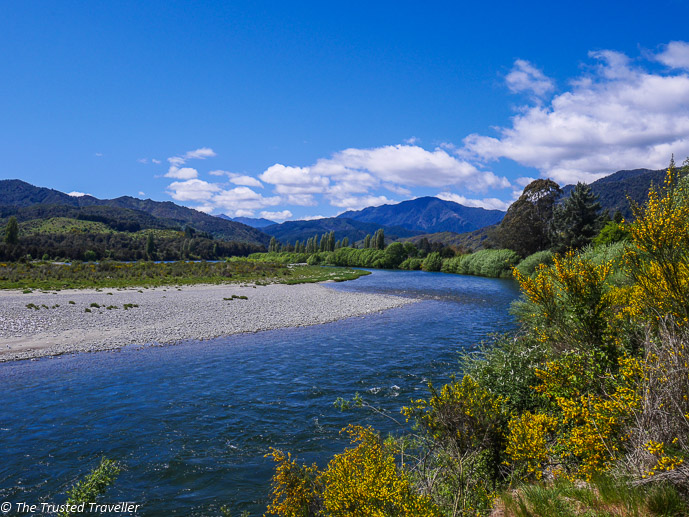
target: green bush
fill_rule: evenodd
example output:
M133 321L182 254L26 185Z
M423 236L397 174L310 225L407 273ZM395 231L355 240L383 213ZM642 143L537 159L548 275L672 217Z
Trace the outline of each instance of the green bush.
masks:
M547 249L543 251L540 251L528 256L519 263L515 268L524 276L531 276L538 268L542 264L549 266L553 264L553 253Z
M399 269L408 270L420 270L423 262L423 260L418 258L408 258L399 265Z
M443 261L438 252L433 252L426 257L423 261L422 266L422 270L430 272L437 272L441 270Z

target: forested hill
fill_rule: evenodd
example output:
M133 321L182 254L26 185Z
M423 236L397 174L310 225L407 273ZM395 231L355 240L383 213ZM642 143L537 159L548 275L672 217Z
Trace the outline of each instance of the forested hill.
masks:
M488 210L481 208L468 207L455 202L442 200L434 197L423 197L391 205L384 205L376 207L370 207L357 211L350 211L343 213L339 217L364 222L377 224L381 226L396 226L424 233L449 232L461 233L471 231L500 222L504 216L504 212L497 210Z
M629 199L640 205L646 201L651 184L662 185L667 169L655 170L643 169L622 170L591 183L591 189L598 199L603 209L608 210L611 216L619 210L625 219L632 219L633 216ZM563 189L564 196L568 196L575 185L566 185Z
M161 229L180 229L187 225L220 239L263 245L267 245L271 237L260 231L244 224L219 218L170 202L159 202L148 199L143 200L127 196L111 199L99 199L88 195L76 197L48 188L37 187L20 180L0 180L0 225L4 224L4 220L13 215L21 222L36 219L46 219L54 217L64 217L101 222L119 231L133 231L150 228Z
M370 223L337 217L305 221L288 221L281 224L276 224L262 228L263 231L276 238L280 242L293 244L297 241L303 242L312 237L333 231L335 240L341 240L346 237L351 243L363 240L367 234L373 235L378 229L383 228L386 239L391 240L415 235L421 232L409 230L405 228L384 226L376 223Z

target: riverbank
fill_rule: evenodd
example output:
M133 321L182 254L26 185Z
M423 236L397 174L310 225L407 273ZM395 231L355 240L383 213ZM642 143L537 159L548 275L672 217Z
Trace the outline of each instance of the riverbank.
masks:
M129 345L170 344L188 340L204 340L227 335L289 327L309 326L382 311L412 303L412 299L387 295L340 292L320 284L240 286L233 284L220 285L194 285L175 287L112 289L95 290L91 289L24 293L20 291L0 291L0 362L72 353L110 350Z

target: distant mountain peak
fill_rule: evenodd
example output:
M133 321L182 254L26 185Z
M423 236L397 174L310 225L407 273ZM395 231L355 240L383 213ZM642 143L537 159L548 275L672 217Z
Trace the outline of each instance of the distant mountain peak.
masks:
M357 211L348 211L338 216L364 222L375 223L385 226L397 226L415 231L420 231L425 233L448 232L462 233L474 230L500 222L505 214L501 211L465 206L455 202L443 200L432 196L425 196L398 203L365 208Z

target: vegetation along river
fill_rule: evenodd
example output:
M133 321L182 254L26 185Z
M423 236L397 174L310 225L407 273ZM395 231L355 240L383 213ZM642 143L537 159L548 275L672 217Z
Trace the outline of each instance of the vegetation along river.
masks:
M258 516L265 510L273 469L272 460L263 456L273 447L289 451L305 461L323 463L347 444L338 431L349 423L370 424L384 432L401 430L389 419L361 409L342 412L332 404L338 397L351 398L358 391L368 403L390 410L398 419L400 406L427 394L427 382L442 383L458 370L457 353L486 339L491 333L509 331L515 324L507 309L519 292L513 281L435 273L374 270L372 274L354 281L331 285L333 289L394 294L418 298L422 301L377 314L315 326L254 333L165 347L126 348L122 350L0 364L0 382L2 386L0 492L1 501L64 502L66 491L104 456L118 461L124 468L102 502L132 501L143 505L138 515L217 515L224 503L237 515L245 509Z

